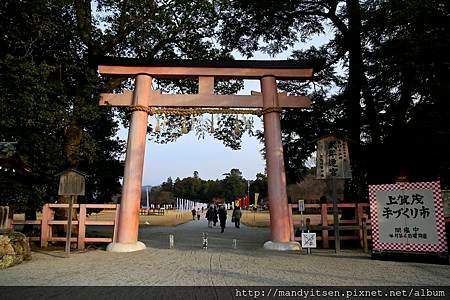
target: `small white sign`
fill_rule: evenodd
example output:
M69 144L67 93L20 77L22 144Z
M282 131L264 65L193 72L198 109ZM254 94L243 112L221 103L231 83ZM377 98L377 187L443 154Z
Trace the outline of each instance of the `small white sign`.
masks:
M300 212L304 212L305 208L304 204L304 200L298 200L298 211Z
M302 248L316 248L316 233L302 233L301 242L302 240Z

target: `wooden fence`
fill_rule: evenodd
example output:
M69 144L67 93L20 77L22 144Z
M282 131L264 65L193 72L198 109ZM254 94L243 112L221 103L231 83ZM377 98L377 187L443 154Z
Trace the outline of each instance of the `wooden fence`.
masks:
M71 242L76 242L80 250L85 249L85 243L91 242L100 243L110 243L116 240L116 225L118 221L119 209L120 205L116 204L73 204L73 209L78 209L77 220L72 220L72 225L77 227L77 236L71 238ZM59 237L53 236L53 226L58 225L68 225L68 220L54 220L55 209L62 208L68 209L69 205L67 204L45 204L43 207L41 220L13 220L13 225L40 225L41 229L40 237L29 237L30 241L40 241L41 247L47 247L49 242L65 242L67 237ZM92 220L87 217L87 209L116 209L114 220ZM86 226L113 226L113 233L112 237L86 237Z
M351 220L339 220L339 232L344 231L354 231L354 234L348 235L344 235L340 234L340 240L359 240L361 247L367 248L367 240L371 240L371 235L367 235L367 230L371 230L370 221L370 214L363 211L369 209L369 203L338 203L338 208L354 209L356 218ZM328 213L329 209L333 210L333 204L325 203L327 204L305 204L305 210L310 209L320 210L320 224L306 224L305 229L308 229L313 232L318 231L322 233L317 236L317 241L322 241L322 248L329 249L329 240L335 240L335 236L329 236L329 230L334 232L333 219L333 213ZM289 209L291 228L291 241L301 241L301 237L295 237L295 227L301 225L300 215L292 215L292 209L298 209L298 204L289 204Z
M9 228L10 227L9 208L8 206L0 206L0 230L5 230Z

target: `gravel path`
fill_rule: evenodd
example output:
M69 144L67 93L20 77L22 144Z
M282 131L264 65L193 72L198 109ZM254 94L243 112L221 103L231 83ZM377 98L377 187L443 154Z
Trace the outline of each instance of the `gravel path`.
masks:
M15 267L0 271L0 285L101 285L110 286L121 285L234 286L269 285L286 286L335 285L450 285L450 266L404 262L376 261L356 250L345 250L338 256L330 250L314 250L312 255L289 252L277 252L264 250L261 245L270 238L269 229L242 227L236 230L229 221L224 234L220 233L220 227L208 228L204 217L201 221L192 221L176 227L141 227L139 237L148 246L146 250L130 253L111 253L100 250L89 251L82 253L74 253L68 258L63 258L61 252L33 252L33 259ZM207 250L201 249L202 232L207 232L209 237L209 246ZM169 249L169 234L175 234L175 249ZM232 239L237 239L237 249L232 248Z

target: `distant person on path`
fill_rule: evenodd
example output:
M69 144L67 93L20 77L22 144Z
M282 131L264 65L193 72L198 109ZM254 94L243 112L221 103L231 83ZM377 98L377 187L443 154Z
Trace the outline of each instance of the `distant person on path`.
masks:
M200 210L201 209L197 209L197 220L200 220L201 215Z
M236 228L240 228L240 221L242 214L241 209L240 211L240 207L235 207L235 209L234 209L232 218L234 219L235 226Z
M193 221L194 219L195 221L196 212L195 208L193 208L191 212L192 212Z
M213 221L214 217L214 208L211 206L210 206L207 211L206 214L206 218L208 221L208 227L211 228L212 228Z
M220 206L218 212L219 219L220 221L221 233L223 233L226 225L227 213L227 212L224 206Z
M213 211L214 215L213 216L213 221L215 227L218 221L218 211L215 205Z

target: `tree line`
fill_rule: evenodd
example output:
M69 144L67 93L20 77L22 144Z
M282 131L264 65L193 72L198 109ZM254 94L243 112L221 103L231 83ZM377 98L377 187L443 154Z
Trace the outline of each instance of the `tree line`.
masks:
M256 174L256 178L252 180L247 179L242 176L242 172L238 169L231 169L229 173L223 174L223 179L207 180L200 178L198 172L194 171L193 176L186 177L182 179L178 177L174 180L170 177L160 185L152 188L149 196L152 203L162 204L175 203L177 198L188 199L204 203L209 203L215 198L223 199L227 203L245 197L249 191L250 197L250 204L254 202L255 193L259 194L259 199L266 199L267 195L267 179L266 175L260 173Z

